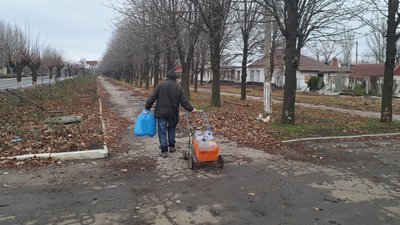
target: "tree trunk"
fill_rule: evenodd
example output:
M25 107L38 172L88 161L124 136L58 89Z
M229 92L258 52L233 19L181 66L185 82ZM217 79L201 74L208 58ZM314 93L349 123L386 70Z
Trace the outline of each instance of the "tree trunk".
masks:
M17 81L19 84L22 80L22 73L23 69L25 66L25 65L21 63L17 63L15 67L15 71L17 76Z
M37 82L37 76L38 78L37 73L37 68L31 68L32 76L32 84L36 84Z
M69 77L73 76L72 69L70 67L68 70L68 75Z
M56 70L56 77L55 81L58 82L61 76L61 71L62 67L57 67Z
M29 65L29 67L32 73L32 84L36 84L37 83L37 79L38 75L37 76L37 71L40 66L40 63L33 63Z
M176 40L177 44L178 52L180 61L182 66L182 75L181 79L182 83L182 87L185 95L189 100L190 98L190 68L192 60L194 53L194 46L193 42L191 42L189 47L188 48L188 53L186 54L183 48L182 43L179 39Z
M246 100L247 96L247 86L246 88L247 82L247 67L248 49L248 37L244 36L243 39L244 44L243 46L243 50L242 54L243 54L242 62L242 66L241 83L241 100Z
M286 40L285 59L285 77L284 96L282 110L282 124L295 124L295 99L297 82L296 77L296 72L298 68L300 55L296 48L297 30L298 26L297 17L297 1L289 1L285 0L285 6L287 9L287 32L285 35Z
M161 55L160 51L158 47L155 48L154 63L154 82L153 87L156 87L158 85L160 74L160 63Z
M382 93L381 114L381 122L393 122L392 113L392 106L393 84L393 77L395 64L396 46L396 28L397 30L396 21L396 14L398 10L399 2L398 0L388 0L388 19L387 23L388 25L387 29L386 54L383 89Z
M200 83L201 87L203 85L204 73L205 64L206 62L205 57L202 57L201 61L200 70Z
M199 75L197 71L194 76L194 92L197 92L198 90L198 75Z
M171 68L169 67L174 67L175 62L173 54L172 49L173 48L169 47L168 46L166 55L167 61L167 66L165 67L166 71L164 71L164 75L165 74L169 71L167 70Z
M182 82L182 86L184 93L185 96L189 99L190 99L190 88L189 90L190 84L190 65L191 61L192 60L188 59L183 63L181 61L182 67L182 76L181 78Z
M53 66L49 66L48 69L49 67L49 73L50 71L49 76L50 81L51 80L53 75Z
M150 87L149 81L150 65L150 60L148 55L147 55L145 60L144 67L143 76L145 83L145 89L149 89Z
M220 92L220 52L221 54L220 46L222 37L221 36L220 31L216 32L210 32L210 36L211 56L211 62L212 73L213 78L212 83L211 106L214 107L221 107Z

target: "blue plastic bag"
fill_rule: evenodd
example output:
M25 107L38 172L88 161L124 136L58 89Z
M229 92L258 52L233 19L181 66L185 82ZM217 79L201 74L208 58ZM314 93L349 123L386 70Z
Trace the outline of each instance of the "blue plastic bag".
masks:
M156 131L156 126L155 122L154 113L153 112L148 110L145 110L139 114L136 120L134 128L134 132L135 136L148 136L152 137L155 135Z

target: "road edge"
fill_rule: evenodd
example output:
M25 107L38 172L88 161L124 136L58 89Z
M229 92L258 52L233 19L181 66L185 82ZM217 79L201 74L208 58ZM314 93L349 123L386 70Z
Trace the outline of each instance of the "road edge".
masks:
M341 139L350 139L354 138L373 137L377 137L392 136L396 136L400 135L400 133L383 133L379 134L372 134L360 135L342 136L321 137L300 138L281 141L281 143L288 143L306 141L318 140L322 140Z

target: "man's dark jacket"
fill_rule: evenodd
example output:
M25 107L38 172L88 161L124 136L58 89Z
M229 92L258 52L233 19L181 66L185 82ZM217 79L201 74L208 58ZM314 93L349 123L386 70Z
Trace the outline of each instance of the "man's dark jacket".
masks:
M147 99L145 107L147 109L151 108L155 101L157 101L155 108L154 115L157 118L163 118L169 120L170 125L175 125L178 123L179 113L179 104L186 110L191 112L194 108L185 96L182 87L175 82L175 81L171 79L167 79L167 80L157 85L153 92L151 96Z

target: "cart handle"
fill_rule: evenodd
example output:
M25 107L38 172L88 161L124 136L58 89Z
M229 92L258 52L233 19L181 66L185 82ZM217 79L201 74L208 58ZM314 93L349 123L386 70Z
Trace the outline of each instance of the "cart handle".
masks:
M204 110L195 110L201 112L201 118L205 121L206 125L206 129L210 130L210 127L208 119L207 114ZM187 122L187 126L189 130L192 130L192 126L190 125L189 118L189 112L185 112L185 118Z

